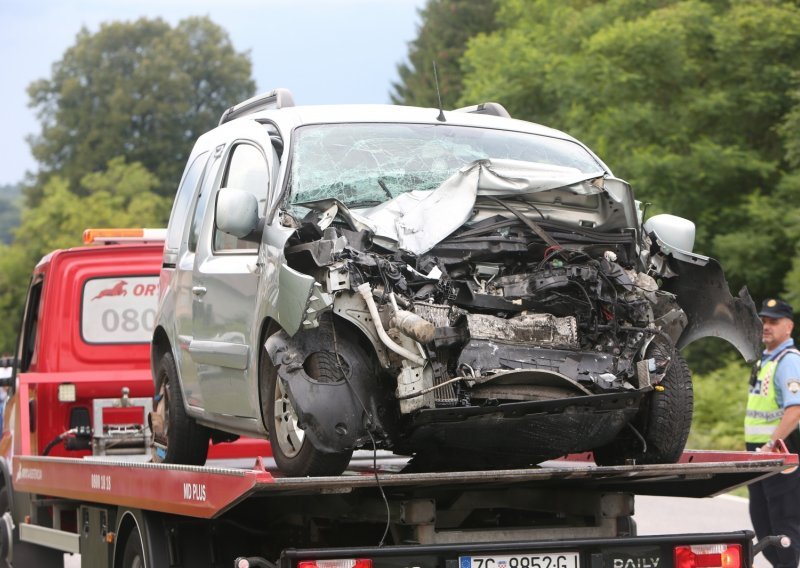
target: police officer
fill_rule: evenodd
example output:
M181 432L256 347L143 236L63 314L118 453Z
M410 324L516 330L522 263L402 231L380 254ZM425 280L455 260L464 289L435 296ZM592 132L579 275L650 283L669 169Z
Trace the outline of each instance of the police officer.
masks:
M800 352L796 349L791 335L793 328L793 308L787 303L778 299L766 299L759 313L763 324L762 340L766 348L752 375L745 420L745 439L748 451L772 451L778 440L783 440L790 450L796 452L800 449L800 367ZM800 469L790 474L777 474L750 485L750 516L758 538L781 534L791 537L792 545L787 550L769 546L763 553L775 568L797 568L800 561Z

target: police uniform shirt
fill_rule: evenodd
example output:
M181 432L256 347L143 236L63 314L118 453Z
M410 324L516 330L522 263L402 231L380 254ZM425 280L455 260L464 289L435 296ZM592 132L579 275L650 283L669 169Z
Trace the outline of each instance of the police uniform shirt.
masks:
M772 381L777 388L775 395L777 403L781 408L785 408L796 405L800 405L800 355L793 353L787 353L780 361ZM774 350L769 352L765 351L760 362L762 367L769 361L775 359L784 349L794 347L793 339L789 338ZM757 381L753 388L753 392L758 393L762 387L761 381Z

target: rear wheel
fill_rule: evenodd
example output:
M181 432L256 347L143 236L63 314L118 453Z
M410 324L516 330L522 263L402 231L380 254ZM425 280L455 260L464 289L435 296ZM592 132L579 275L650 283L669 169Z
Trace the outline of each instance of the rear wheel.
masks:
M156 372L156 383L159 389L159 396L156 406L155 413L159 419L160 427L156 427L154 422L155 459L162 462L189 465L202 465L206 462L210 434L207 428L199 425L186 412L178 379L176 365L171 353L167 353L162 356Z
M127 539L122 559L122 568L145 568L144 553L142 539L138 529L133 528Z
M56 568L63 565L64 552L19 540L18 528L14 528L14 523L10 511L10 498L8 486L3 486L0 490L0 568L8 568L28 566Z
M280 470L288 476L323 476L338 475L346 469L352 455L352 450L336 453L324 452L315 448L303 430L298 425L298 416L288 395L267 353L263 351L261 359L261 379L266 381L266 396L264 401L268 430L274 458ZM311 378L320 382L336 382L344 380L334 354L329 352L318 352L310 355L305 363L305 370Z
M599 465L620 465L631 459L643 464L674 463L678 461L684 449L691 428L693 409L693 392L691 374L687 362L676 352L663 379L647 397L641 412L628 428L624 429L614 441L607 445L594 450L595 462Z

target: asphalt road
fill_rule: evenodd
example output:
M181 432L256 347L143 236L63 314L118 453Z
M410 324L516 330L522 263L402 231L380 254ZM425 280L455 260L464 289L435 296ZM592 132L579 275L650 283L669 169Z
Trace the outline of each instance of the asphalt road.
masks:
M728 495L723 495L718 497L701 499L637 496L635 502L635 518L639 535L658 534L672 534L710 532L721 532L753 529L749 516L747 499ZM770 563L760 554L756 557L754 567L759 568L771 568Z
M637 496L635 502L635 517L639 535L696 533L701 532L721 532L752 529L745 498L724 495L719 497L701 499ZM65 568L81 568L80 557L65 555ZM761 554L755 561L755 568L771 568L771 566Z

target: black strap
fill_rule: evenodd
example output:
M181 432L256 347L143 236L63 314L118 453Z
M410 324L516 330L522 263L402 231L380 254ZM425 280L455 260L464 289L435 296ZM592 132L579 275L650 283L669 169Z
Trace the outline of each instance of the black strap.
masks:
M783 439L788 451L795 454L800 453L800 429L796 428L788 435ZM794 353L800 356L800 351L792 345L782 350L775 359L776 365L775 373L777 373L777 365L782 358L789 353Z

